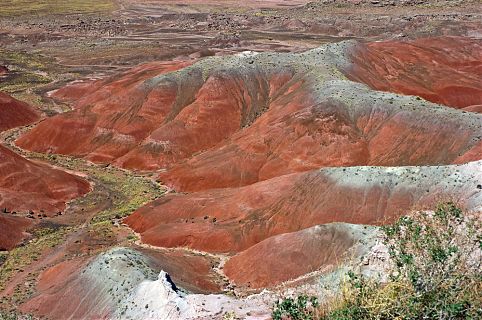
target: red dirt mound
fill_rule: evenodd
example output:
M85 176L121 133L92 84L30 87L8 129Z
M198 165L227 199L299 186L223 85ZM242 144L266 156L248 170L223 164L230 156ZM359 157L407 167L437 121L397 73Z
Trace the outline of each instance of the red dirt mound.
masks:
M209 259L209 256L193 253L183 249L175 250L168 249L166 250L139 248L137 250L147 257L152 268L156 270L162 270L170 274L174 283L178 286L195 293L217 293L222 291L218 277L213 268L215 263Z
M134 147L152 131L159 126L165 115L161 111L165 104L172 103L173 95L159 98L155 93L147 94L152 91L142 84L145 79L186 66L186 63L174 63L168 64L154 63L141 66L133 70L133 74L126 74L104 80L95 81L90 83L77 83L55 92L52 96L65 100L76 100L75 109L71 112L64 113L45 120L32 130L17 141L17 144L23 148L43 152L51 152L86 156L90 160L99 162L110 161L124 154Z
M149 258L134 250L123 248L114 248L87 261L85 257L77 257L72 260L63 262L45 270L40 276L37 288L40 294L34 296L20 307L21 312L31 313L52 319L114 319L125 318L124 313L131 305L126 302L130 295L134 295L144 282L156 279L160 270L153 270L149 265ZM202 257L197 260L202 262ZM117 310L118 314L114 315Z
M80 178L59 170L54 169L45 165L32 162L16 154L3 146L0 146L0 208L6 208L10 211L32 211L36 213L43 213L47 215L53 215L65 208L65 202L88 192L90 189L89 183Z
M350 79L368 84L373 89L420 96L430 101L443 104L457 108L461 108L480 104L482 100L482 40L459 37L438 37L436 38L428 38L407 42L393 41L369 43L365 45L360 44L350 51L350 55L353 65L345 71Z
M415 165L435 165L466 162L481 159L482 155L476 139L482 132L482 117L471 117L460 112L419 102L413 98L385 96L365 88L341 82L322 87L323 96L315 98L308 88L292 88L289 94L283 95L272 101L270 109L248 128L238 132L221 144L172 167L160 175L161 181L177 190L184 191L197 191L206 189L242 186L286 174L331 166L375 165L384 166ZM353 96L345 92L349 90Z
M448 198L464 199L469 207L479 205L482 200L482 192L478 192L476 187L482 177L481 161L458 166L385 168L381 167L359 167L324 169L282 176L239 188L218 189L199 192L185 195L175 194L163 197L141 208L125 219L126 223L141 235L143 242L160 247L186 247L213 252L238 252L244 250L269 237L283 233L301 230L315 225L336 222L344 222L358 224L373 224L392 219L416 205L432 204L441 198Z
M151 63L143 64L124 73L120 73L109 78L97 80L90 80L73 82L51 93L51 97L60 101L74 103L74 107L81 107L99 102L108 103L108 101L103 101L108 99L110 95L119 95L125 97L122 92L137 85L145 80L167 72L174 71L189 65L187 62L153 62ZM122 101L122 99L117 99L117 102Z
M19 101L1 92L0 93L0 132L16 127L26 125L32 123L36 121L40 118L38 112L36 111L26 103Z
M255 74L247 80L244 74L219 73L206 79L202 70L185 68L181 73L172 72L161 78L162 74L186 66L186 62L162 67L148 65L134 70L130 73L106 82L94 82L89 86L84 83L68 87L55 93L56 97L84 97L77 101L74 111L56 116L43 122L18 140L17 144L23 148L43 152L50 152L82 156L94 162L113 162L125 168L148 170L159 169L211 147L250 123L261 113L270 99L276 94L278 89L290 78L290 74L272 75Z
M0 144L0 210L8 212L34 212L36 218L43 215L53 215L65 208L65 202L88 192L90 187L87 182L79 178L61 171L53 169L47 166L32 162L18 155ZM28 105L0 92L0 132L15 127L29 124L39 119L39 114ZM10 250L23 240L27 234L25 232L34 222L29 219L1 214L0 219L0 250Z
M480 159L476 147L482 128L479 119L411 97L373 91L361 84L346 80L339 71L349 65L346 55L365 47L355 42L345 42L340 44L331 44L299 54L274 54L268 53L206 58L185 68L185 63L144 65L122 75L105 80L71 85L55 93L56 97L77 99L75 110L48 119L18 139L17 144L23 148L39 152L51 152L81 156L96 162L112 163L126 169L153 170L168 169L159 176L161 181L178 190L189 191L242 186L285 174L332 166L377 165L388 166L449 164L461 159L468 161ZM426 68L456 69L450 49L445 59L443 52L437 63L442 67L430 65ZM461 83L474 83L473 75L464 63L460 68ZM434 52L433 45L444 42L437 38L418 51ZM416 41L404 48L424 46ZM424 63L432 56L421 55ZM475 45L468 41L469 52ZM387 48L392 48L392 42L386 42ZM369 75L376 79L379 74Z
M358 240L360 236L356 229L361 229L365 227L346 224L328 224L316 226L296 232L283 234L269 238L234 256L228 260L224 266L224 273L239 286L245 286L254 289L269 287L323 268L325 272L343 263L344 259L349 258L345 256Z
M12 249L25 238L29 235L25 232L33 223L30 219L19 217L17 217L2 213L0 216L0 251L7 250L7 251Z
M117 164L125 168L158 169L189 157L195 153L208 149L232 135L255 120L257 116L263 112L263 108L268 108L269 101L275 98L279 91L290 78L290 74L283 74L271 76L261 75L255 75L249 80L244 79L241 75L227 74L223 75L212 76L204 82L195 95L192 102L181 110L173 120L165 119L164 124L150 134L149 138L140 145L116 161ZM164 96L165 91L159 93ZM175 99L179 99L179 94Z
M38 315L46 316L52 319L58 319L67 318L72 314L81 314L82 316L75 317L81 319L84 313L88 313L82 302L82 298L79 296L79 292L85 293L85 288L88 284L85 280L83 284L78 284L79 273L85 265L85 258L77 258L72 260L66 261L47 269L41 273L38 280L37 289L41 294L34 297L22 306L23 312L34 312ZM99 315L95 315L99 318Z

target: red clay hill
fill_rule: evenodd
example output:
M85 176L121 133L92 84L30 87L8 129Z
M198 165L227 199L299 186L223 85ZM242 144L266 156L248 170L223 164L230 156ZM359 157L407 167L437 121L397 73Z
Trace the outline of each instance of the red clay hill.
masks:
M2 211L0 215L0 249L11 249L26 235L25 230L33 224L31 220L11 214L29 212L44 215L53 215L63 210L67 201L84 194L90 190L89 184L80 178L48 166L30 161L15 153L0 144L0 207ZM39 119L39 113L26 104L0 92L0 132L14 127L29 124Z
M478 104L471 97L480 90L480 70L474 61L479 59L478 40L440 39L422 41L363 44L353 41L330 44L302 53L245 53L232 56L206 58L187 66L183 63L144 65L117 77L88 83L73 84L57 92L55 97L75 97L74 111L48 118L16 141L20 147L35 151L71 154L97 162L111 163L124 168L146 171L159 170L159 179L176 190L190 193L167 195L139 209L124 221L139 234L144 243L162 247L185 247L209 252L235 255L226 264L226 274L235 284L256 288L272 286L333 262L329 251L344 252L353 244L348 231L314 227L335 222L358 224L377 224L392 220L413 206L422 207L446 198L463 199L467 208L477 208L482 202L482 194L478 186L482 177L482 115L458 109ZM258 273L256 261L265 256L267 265L303 247L317 253L321 240L332 237L345 240L314 255L307 268L302 270L290 265L270 274ZM404 89L411 78L424 79L421 93L432 92L431 100L449 104L445 106L427 101ZM450 70L460 89L457 98L443 83ZM385 57L387 70L383 69L378 57L385 50L393 50L393 58ZM449 41L464 42L468 48L460 53L458 45L450 46ZM302 255L292 261L304 261ZM285 241L292 241L292 251ZM357 51L366 58L358 59Z
M464 199L467 207L474 208L482 199L482 192L478 191L477 185L482 177L480 167L482 163L478 161L463 165L424 167L365 167L329 168L282 176L239 188L216 189L188 194L172 194L157 200L139 209L125 220L135 231L140 233L144 242L157 246L168 247L185 246L200 250L215 252L239 252L271 236L303 229L316 225L334 222L341 222L361 224L375 224L389 221L414 206L428 205L439 199L449 198Z
M10 216L5 214L0 214L0 251L10 250L12 249L25 238L30 235L25 231L34 224L31 220L21 217Z
M0 208L5 208L10 212L15 211L19 212L26 211L40 212L50 215L55 214L65 208L65 202L88 192L90 188L88 183L84 180L80 178L59 170L50 167L46 165L30 161L16 154L7 148L0 146Z
M160 179L180 190L193 191L216 187L241 186L285 174L329 166L374 165L423 165L452 163L477 146L478 127L473 120L449 109L419 101L414 97L377 93L364 86L346 80L344 74L368 83L392 83L394 78L393 74L361 72L362 68L377 70L376 63L381 63L376 53L386 47L394 52L412 50L409 58L388 60L389 70L403 79L420 76L426 83L447 81L449 71L460 89L456 107L472 105L480 88L480 70L473 61L480 60L479 41L450 38L404 43L387 42L364 45L352 41L329 45L299 54L244 54L228 57L208 57L186 68L186 63L150 64L139 67L119 76L104 80L70 85L54 94L58 98L75 100L75 110L47 119L16 141L19 146L28 150L75 155L97 162L114 164L123 168L148 171L167 169ZM367 50L363 67L352 53ZM450 41L461 41L467 49L458 55L458 45L449 46ZM476 154L466 157L465 161L476 159ZM457 137L455 144L447 137ZM445 96L453 96L447 88ZM387 87L396 92L405 91Z
M347 75L350 79L368 84L373 89L420 96L427 100L458 108L468 108L481 104L482 98L482 40L458 37L438 37L405 42L394 41L378 42L357 45L350 52L350 59L354 62L347 71Z
M16 127L25 125L30 124L38 120L39 120L40 116L38 112L27 104L15 99L4 93L0 92L0 132Z

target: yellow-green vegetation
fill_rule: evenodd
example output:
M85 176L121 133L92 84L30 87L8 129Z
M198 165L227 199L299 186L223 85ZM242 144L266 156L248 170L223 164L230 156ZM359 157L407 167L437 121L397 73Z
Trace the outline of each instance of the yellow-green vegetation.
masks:
M46 159L71 170L81 171L86 174L96 183L101 184L110 191L110 199L111 203L108 208L97 213L93 216L90 222L90 230L99 233L106 235L111 235L112 219L120 219L127 216L140 207L164 194L165 190L162 186L147 178L142 176L136 176L126 171L120 169L98 165L88 164L84 160L71 158L59 155L51 155L35 154L36 157ZM89 210L89 207L97 204L100 199L93 192L86 197L77 201L83 202L82 206Z
M341 296L330 304L321 307L316 311L320 314L315 317L307 311L306 303L301 304L285 300L277 303L273 313L273 319L289 319L293 320L310 319L335 320L436 319L482 319L482 300L480 296L482 289L482 223L478 217L464 215L463 211L452 203L445 203L438 206L434 212L419 212L400 218L395 224L384 227L384 243L388 247L393 266L386 284L349 271L347 281L343 282Z
M36 229L32 232L34 237L37 238L41 238L47 236L47 235L55 233L59 228L58 228L44 227L46 228L42 228Z
M29 151L28 158L45 160L51 162L56 165L74 171L81 171L92 179L96 183L102 184L105 188L109 190L111 195L108 200L112 202L108 209L103 210L95 215L90 222L91 224L104 223L113 219L119 219L127 216L138 208L151 201L163 195L166 190L163 186L143 176L133 175L132 173L112 167L108 167L89 163L83 160L60 155L48 155ZM85 210L97 204L99 200L97 195L93 192L83 198L77 200Z
M31 315L27 315L23 314L21 315L14 312L8 312L0 310L0 320L31 320L36 319Z
M26 92L26 90L32 88L45 84L50 83L52 80L47 73L53 71L48 68L51 62L50 60L40 55L31 53L19 52L4 50L0 50L0 64L6 65L10 68L10 72L8 74L0 83L0 90L9 93Z
M128 235L126 238L128 241L134 242L139 240L139 237L133 234Z
M138 176L120 169L98 165L88 163L81 159L74 159L60 155L47 155L36 153L31 153L29 157L44 159L71 170L80 171L86 174L93 180L97 180L110 190L112 204L109 209L103 210L94 216L92 223L104 222L116 218L121 218L128 215L138 208L164 194L165 190L162 186L151 180L143 176Z
M21 271L25 268L39 259L39 258L46 249L52 248L62 243L65 237L71 230L71 228L65 227L56 230L49 228L40 231L40 230L35 233L36 238L22 246L16 248L10 251L7 258L0 268L0 292L4 289L8 282L15 273Z
M111 220L126 216L139 207L163 194L165 190L150 179L140 176L135 176L123 170L90 164L83 160L57 155L47 155L35 153L29 153L29 157L50 161L65 168L85 172L96 184L95 190L84 197L76 200L71 203L75 210L88 210L93 208L103 201L108 201L107 209L95 214L87 225L53 228L49 227L36 229L32 233L32 240L22 246L14 249L0 258L5 261L0 266L0 290L1 292L15 274L24 270L39 260L44 253L67 240L69 236L85 227L91 239L95 239L101 247L116 244L114 227ZM9 300L15 304L25 300L33 292L33 288L22 288L15 288L15 292ZM137 238L133 235L126 240L132 241ZM106 195L111 199L105 199ZM32 279L33 284L36 279Z
M4 263L8 256L8 253L6 252L2 252L4 251L0 252L0 268L3 263Z
M2 0L0 8L0 16L4 16L35 15L62 14L89 13L107 12L115 9L115 5L113 1L107 0L103 1L93 0Z
M104 171L95 170L95 172L88 172L94 177L101 180L119 195L113 198L113 206L110 208L99 213L92 219L92 223L99 223L110 220L114 218L121 218L125 217L141 206L163 194L164 190L153 182L145 178L124 174L125 173L119 174L120 170L107 169Z
M114 233L112 227L112 225L110 221L104 221L102 222L98 222L94 224L89 225L89 233L91 233L91 237L94 238L99 239L99 240L108 242L112 240L113 239L115 234Z
M10 78L5 81L0 82L0 90L11 94L18 92L23 92L28 89L34 86L50 83L52 80L45 76L39 74L31 73L25 72L27 73L21 73Z
M272 315L273 320L283 320L287 319L294 320L312 320L316 319L319 311L319 303L317 298L313 296L301 295L296 298L286 298L276 302Z
M109 200L112 202L108 209L103 210L95 215L90 222L91 226L97 224L104 225L114 219L119 219L127 216L138 208L151 201L159 197L165 193L165 188L146 177L133 175L133 174L123 170L111 167L107 167L100 165L89 164L81 159L72 159L68 157L59 155L47 155L36 153L31 153L30 157L45 159L70 170L81 171L89 176L92 180L97 181L110 190L111 196ZM95 205L98 200L93 193L80 201L87 202L83 206Z
M12 51L8 50L0 49L0 63L5 64L13 65L17 68L28 70L48 71L48 65L51 61L45 57L41 55L32 53L28 53L20 51Z

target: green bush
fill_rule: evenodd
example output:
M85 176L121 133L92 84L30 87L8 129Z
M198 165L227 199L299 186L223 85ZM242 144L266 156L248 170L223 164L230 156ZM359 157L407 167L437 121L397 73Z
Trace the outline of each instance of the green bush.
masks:
M272 315L272 320L312 320L316 319L317 312L319 305L317 298L313 296L301 295L295 299L291 298L287 298L277 301L274 308Z
M476 217L467 217L454 203L445 203L438 206L434 212L418 212L414 215L402 217L392 225L384 227L384 242L388 247L394 266L387 283L381 284L352 273L348 275L348 281L341 300L337 305L321 319L337 320L360 319L482 319L482 306L480 292L482 292L481 251L482 246L481 221Z
M464 215L463 211L452 202L439 205L434 212L421 211L401 218L393 224L381 228L384 232L384 243L387 247L393 264L386 283L381 283L350 271L342 285L340 296L302 318L306 307L292 299L287 299L277 303L273 315L273 319L316 319L329 320L340 320L441 319L482 319L482 275L481 264L482 236L481 221L479 217ZM304 295L302 302L307 300Z

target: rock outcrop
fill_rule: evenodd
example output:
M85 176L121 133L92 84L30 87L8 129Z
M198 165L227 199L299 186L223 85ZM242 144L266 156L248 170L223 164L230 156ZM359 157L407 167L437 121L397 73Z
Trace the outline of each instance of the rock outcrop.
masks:
M251 298L240 300L220 294L216 295L187 294L177 290L167 273L161 270L154 270L149 265L149 259L137 251L126 248L114 248L99 255L87 263L76 260L65 262L48 269L41 274L38 288L42 294L33 298L19 308L24 312L33 313L53 319L64 318L83 319L87 318L132 319L167 319L171 320L200 319L221 319L225 312L234 311L241 315L261 313L263 317L257 319L269 319L269 305L275 297L259 298ZM66 295L70 298L65 300Z

